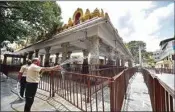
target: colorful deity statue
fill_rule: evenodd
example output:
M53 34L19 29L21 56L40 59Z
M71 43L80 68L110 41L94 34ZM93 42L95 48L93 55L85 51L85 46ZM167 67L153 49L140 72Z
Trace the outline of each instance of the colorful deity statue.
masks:
M73 25L73 23L71 18L69 18L68 23L68 27L74 26Z
M83 10L80 8L76 8L78 9L74 12L72 20L70 17L67 24L63 24L65 25L60 29L58 29L58 32L64 31L63 30L68 28L74 25L76 25L80 23L95 17L102 17L109 18L109 17L108 13L105 13L105 15L103 10L102 8L100 12L98 8L97 8L91 13L89 9L86 9L85 15L84 13L83 15Z
M100 13L99 9L96 8L93 13L92 16L93 17L100 17Z
M81 21L82 20L83 20L82 16L83 18L83 10L80 8L76 8L78 9L74 12L73 19L75 25L80 23Z
M91 14L89 10L90 9L86 9L86 11L84 17L84 21L91 19Z
M101 9L101 13L100 16L103 17L105 16L104 13L103 9Z

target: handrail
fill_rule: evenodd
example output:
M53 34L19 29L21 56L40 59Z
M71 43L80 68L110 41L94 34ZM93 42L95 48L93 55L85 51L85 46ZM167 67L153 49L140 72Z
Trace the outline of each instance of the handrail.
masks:
M174 98L175 98L175 91L171 88L165 83L162 81L156 76L156 77L161 85L163 86L166 91L168 91L169 94Z
M171 111L173 112L174 107L172 106L174 106L173 103L174 105L173 99L175 99L175 91L172 89L165 83L154 74L150 73L148 70L142 68L142 72L144 76L144 80L148 88L148 89L150 96L152 107L154 112L155 111Z
M154 74L153 74L148 71L147 72L149 73L151 73L149 74L153 77L151 78L156 78L159 82L164 88L166 90L170 93L173 98L175 98L175 90L174 90L171 88L164 82L160 79L159 78L159 77Z

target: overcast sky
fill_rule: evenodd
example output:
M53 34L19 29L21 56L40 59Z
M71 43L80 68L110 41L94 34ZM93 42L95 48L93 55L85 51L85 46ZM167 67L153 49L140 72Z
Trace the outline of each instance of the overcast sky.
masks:
M156 1L103 1L57 1L57 2L60 6L62 10L62 14L63 22L67 24L69 17L73 18L72 17L74 13L78 7L83 9L84 13L88 7L91 12L96 8L102 9L109 14L111 20L113 24L118 30L119 34L123 39L126 43L132 40L141 40L145 42L146 42L148 51L154 51L158 49L159 49L159 42L164 39L173 37L174 35L174 2Z

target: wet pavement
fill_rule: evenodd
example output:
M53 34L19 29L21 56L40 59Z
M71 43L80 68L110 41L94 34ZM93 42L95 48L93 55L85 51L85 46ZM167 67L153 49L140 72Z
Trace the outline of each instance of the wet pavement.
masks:
M25 100L20 100L17 93L17 81L11 78L8 78L7 80L6 76L2 75L1 76L1 111L22 111L24 110ZM49 97L49 93L38 89L36 94L34 102L32 106L32 111L81 111L74 106L59 96L57 95L54 97Z
M152 108L150 98L148 91L148 89L145 83L144 84L144 79L142 74L138 72L130 79L129 83L131 84L128 85L126 98L124 102L123 109L125 111L152 111Z

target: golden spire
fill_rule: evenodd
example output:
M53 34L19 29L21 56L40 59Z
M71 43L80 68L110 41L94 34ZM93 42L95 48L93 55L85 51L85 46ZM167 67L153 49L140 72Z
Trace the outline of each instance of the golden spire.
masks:
M103 17L104 17L104 13L103 9L101 9L101 13L100 16Z
M99 9L96 8L93 13L92 16L93 17L100 17L100 13Z
M91 19L91 14L89 10L90 9L86 9L86 11L84 17L84 21L89 20L87 19Z
M74 26L73 25L73 23L71 18L69 18L68 23L68 27Z

